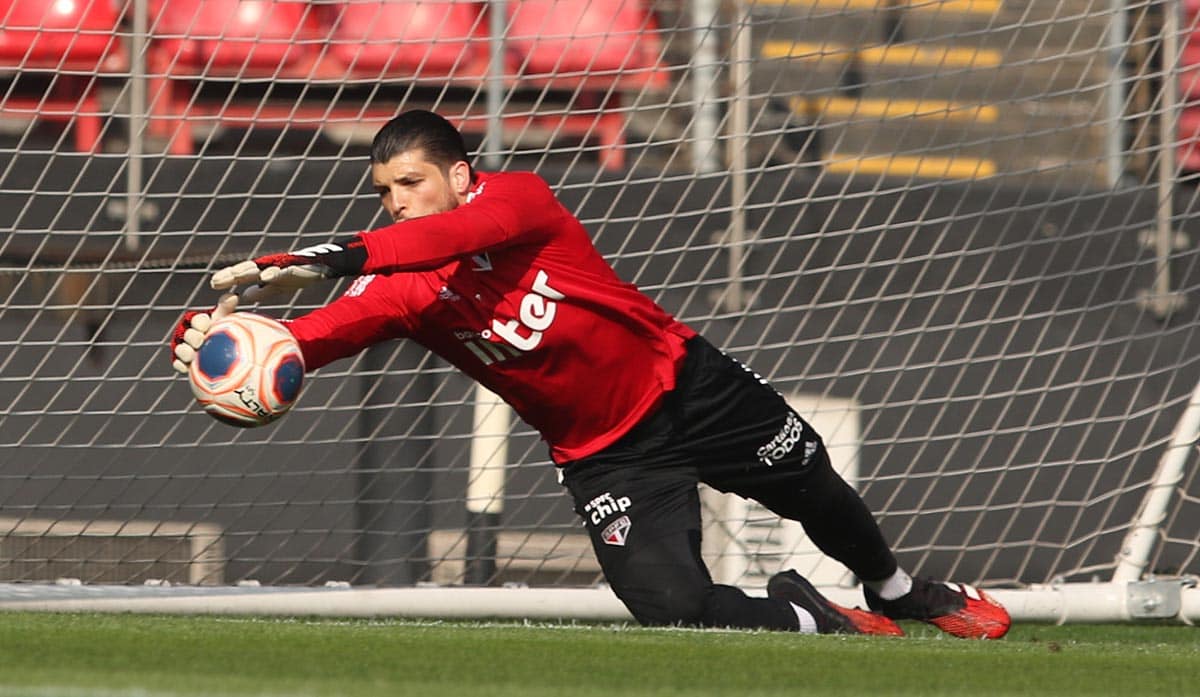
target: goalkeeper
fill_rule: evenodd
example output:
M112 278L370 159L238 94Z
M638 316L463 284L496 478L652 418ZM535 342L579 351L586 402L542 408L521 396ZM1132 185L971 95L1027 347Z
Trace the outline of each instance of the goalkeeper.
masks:
M864 501L835 473L820 437L763 378L719 350L615 274L593 246L586 231L537 175L521 172L484 173L473 170L461 135L446 119L427 111L406 111L377 132L371 148L371 176L382 206L395 224L310 248L248 260L215 272L211 286L222 291L245 285L241 299L250 302L333 278L356 277L344 294L324 307L288 321L310 371L389 339L411 338L501 396L544 440L584 523L609 585L635 618L643 624L759 628L817 633L902 634L894 619L922 619L957 637L996 638L1008 631L1009 614L984 593L970 586L911 577L901 569ZM835 606L795 571L782 571L770 579L766 597L751 597L735 587L714 583L701 557L699 482L758 501L778 515L801 522L814 544L862 578L868 611ZM175 368L187 370L211 318L190 312L174 334ZM237 299L226 295L217 312L231 312Z

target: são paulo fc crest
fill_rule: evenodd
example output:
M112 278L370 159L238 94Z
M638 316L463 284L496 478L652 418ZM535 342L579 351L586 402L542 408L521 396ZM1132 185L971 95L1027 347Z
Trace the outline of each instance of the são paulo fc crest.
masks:
M628 533L631 527L631 522L628 516L624 515L611 523L605 528L601 534L602 539L606 545L625 546Z

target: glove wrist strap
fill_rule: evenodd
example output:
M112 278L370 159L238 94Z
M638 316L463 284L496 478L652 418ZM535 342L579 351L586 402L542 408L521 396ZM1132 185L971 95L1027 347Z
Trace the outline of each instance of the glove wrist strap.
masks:
M364 243L358 236L330 243L326 243L291 252L267 255L253 260L260 270L275 266L282 268L314 264L324 267L326 277L331 278L359 275L367 260L367 251Z
M367 250L364 242L358 236L337 241L334 244L341 250L327 253L321 256L321 263L329 269L331 277L356 276L360 274L367 260Z

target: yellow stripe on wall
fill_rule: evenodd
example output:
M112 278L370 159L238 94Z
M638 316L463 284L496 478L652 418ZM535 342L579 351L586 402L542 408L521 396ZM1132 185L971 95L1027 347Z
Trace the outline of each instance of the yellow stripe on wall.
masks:
M895 9L905 9L911 11L932 11L949 13L994 15L1001 8L1001 0L909 0L898 4ZM784 6L803 8L862 10L880 10L889 9L889 3L885 0L748 0L749 4Z
M921 46L902 44L869 46L862 49L843 44L778 41L768 41L763 44L761 54L766 59L784 59L818 60L828 57L845 61L855 54L863 64L878 65L935 66L952 67L993 67L1001 64L1001 53L995 50L960 47Z
M987 159L960 157L935 157L878 155L858 158L831 159L825 166L827 171L838 174L848 174L882 175L893 177L914 177L930 179L972 179L993 176L996 172L995 162Z
M793 96L791 102L792 112L811 116L818 115L836 118L848 119L852 118L873 119L925 118L988 123L995 123L998 118L998 109L994 106L939 100L856 99L839 97L814 99Z

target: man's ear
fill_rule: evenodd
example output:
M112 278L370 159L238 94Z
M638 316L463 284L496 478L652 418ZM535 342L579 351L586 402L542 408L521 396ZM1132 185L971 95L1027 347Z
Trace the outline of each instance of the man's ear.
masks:
M471 186L471 175L470 166L464 161L460 160L452 165L449 172L449 178L451 186L456 195L461 198L465 198Z

